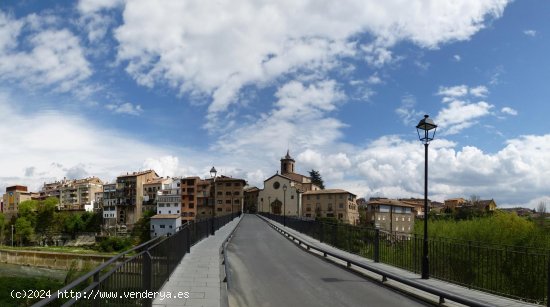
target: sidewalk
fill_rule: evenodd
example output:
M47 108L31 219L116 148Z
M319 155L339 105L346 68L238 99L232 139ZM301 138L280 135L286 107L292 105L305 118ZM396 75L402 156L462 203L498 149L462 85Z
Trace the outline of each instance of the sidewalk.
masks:
M215 232L215 235L204 239L195 245L191 247L190 253L186 255L159 292L163 295L167 296L167 292L171 292L172 298L164 298L158 297L153 301L153 307L170 306L205 306L219 307L221 304L221 258L220 249L223 243L236 227L242 217L240 217L230 222ZM189 298L173 298L179 292L188 292Z
M278 228L283 230L291 236L303 242L312 246L318 247L327 251L376 269L395 274L400 276L431 287L444 290L448 293L452 293L478 301L482 302L488 306L516 307L523 306L542 306L527 303L512 299L464 287L454 284L432 278L427 280L421 279L420 276L411 272L382 263L376 263L372 260L338 249L328 244L322 243L318 240L301 233L267 218L259 216ZM397 290L405 292L411 295L437 303L440 297L403 284L390 279L382 283ZM353 269L372 278L380 280L380 275L358 267L353 267ZM347 263L339 259L328 256L327 258L334 262L345 266ZM444 306L465 306L446 299ZM323 254L317 251L309 250L311 252L323 256Z

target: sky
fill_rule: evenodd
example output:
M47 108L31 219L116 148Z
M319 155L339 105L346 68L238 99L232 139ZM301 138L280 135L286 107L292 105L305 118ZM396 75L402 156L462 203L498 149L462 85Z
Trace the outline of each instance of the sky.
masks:
M526 206L534 209L540 202L550 202L550 134L548 122L550 89L550 2L541 0L510 1L506 0L386 0L289 0L153 1L144 0L0 1L0 192L10 185L24 184L37 191L45 181L93 176L112 182L119 174L153 168L162 176L207 176L212 165L223 175L243 178L258 187L279 169L279 160L289 149L299 174L318 169L328 188L343 188L361 197L422 197L424 189L424 148L414 128L426 113L438 124L435 140L429 146L429 198L440 201L454 197L494 199L500 207Z

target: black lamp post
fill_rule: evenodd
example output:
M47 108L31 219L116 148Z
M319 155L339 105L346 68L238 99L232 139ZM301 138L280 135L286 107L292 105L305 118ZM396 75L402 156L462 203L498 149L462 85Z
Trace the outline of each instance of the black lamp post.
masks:
M283 186L284 197L283 198L283 225L286 226L286 193L287 187L285 183Z
M425 149L425 179L424 186L425 184L424 195L424 230L423 247L422 270L422 279L429 279L429 268L428 245L428 146L430 142L434 139L437 126L429 116L425 114L424 119L422 119L416 127L419 139L424 145Z
M214 166L213 166L210 171L211 178L213 179L213 192L214 196L213 197L212 216L211 231L211 235L214 235L215 231L214 226L215 217L216 197L216 182L217 172Z

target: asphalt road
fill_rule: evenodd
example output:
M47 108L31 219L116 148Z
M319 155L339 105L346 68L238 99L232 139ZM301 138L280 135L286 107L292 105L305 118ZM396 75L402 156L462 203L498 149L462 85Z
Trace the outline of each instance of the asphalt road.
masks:
M242 306L272 306L276 307L287 306L394 306L427 306L419 302L360 277L346 270L302 250L278 233L259 218L253 215L246 215L240 223L228 247L229 277L229 306L233 307Z

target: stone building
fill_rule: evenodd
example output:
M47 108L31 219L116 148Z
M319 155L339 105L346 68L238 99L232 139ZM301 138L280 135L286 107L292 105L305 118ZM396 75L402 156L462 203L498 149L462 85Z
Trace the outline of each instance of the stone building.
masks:
M326 189L324 190L306 191L302 196L303 207L302 210L302 216L309 218L334 218L344 223L355 225L359 225L359 214L358 207L356 203L356 195L347 191L340 189Z
M415 214L413 212L414 206L406 204L398 200L388 199L371 199L367 204L366 220L372 224L375 227L389 233L398 233L409 234L414 231Z

